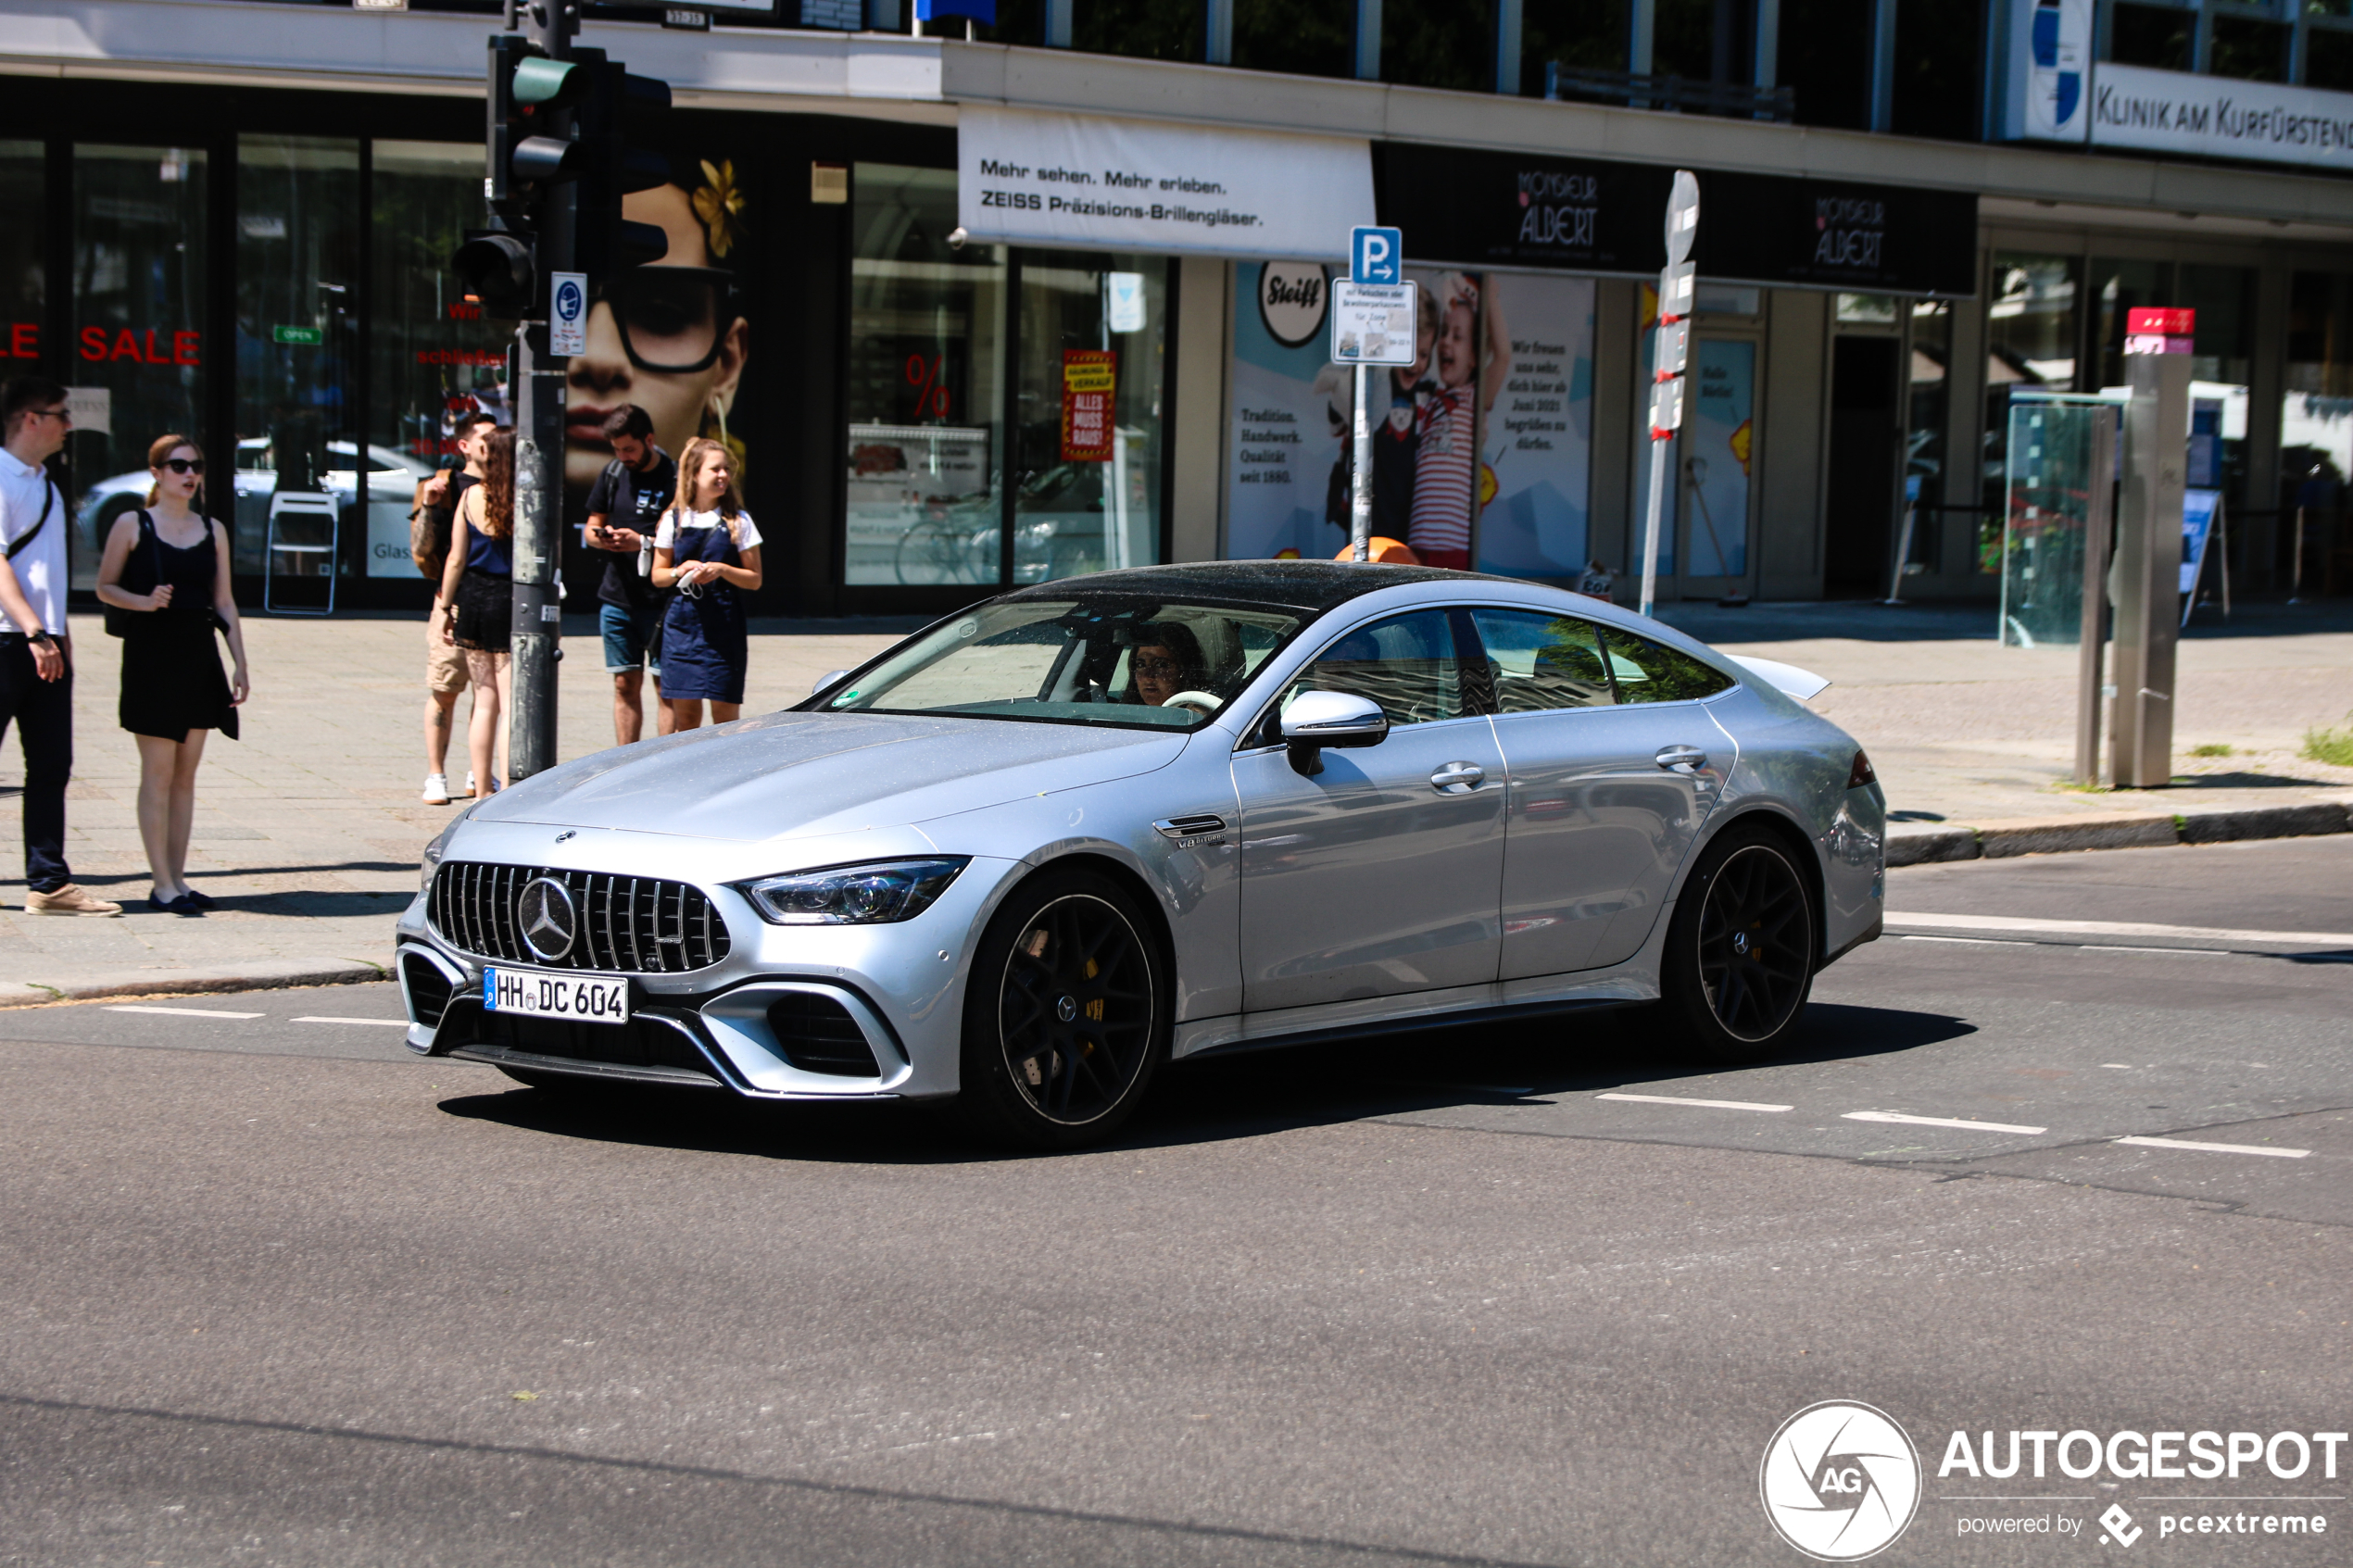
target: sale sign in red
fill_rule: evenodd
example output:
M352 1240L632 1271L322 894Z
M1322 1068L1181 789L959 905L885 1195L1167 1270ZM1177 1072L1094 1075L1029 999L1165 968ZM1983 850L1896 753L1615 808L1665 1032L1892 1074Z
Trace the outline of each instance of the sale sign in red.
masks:
M1116 352L1110 350L1064 350L1063 378L1062 461L1110 461L1114 455L1113 409L1116 379Z

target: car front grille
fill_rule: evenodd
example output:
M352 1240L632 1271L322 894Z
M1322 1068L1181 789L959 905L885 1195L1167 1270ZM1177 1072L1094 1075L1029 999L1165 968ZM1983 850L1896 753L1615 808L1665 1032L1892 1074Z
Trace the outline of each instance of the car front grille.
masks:
M671 973L704 969L726 958L732 946L724 918L699 888L682 882L524 866L445 860L435 874L427 914L434 931L464 951L492 960L547 968ZM578 932L567 954L547 960L524 944L516 908L524 886L542 875L560 883L571 895Z

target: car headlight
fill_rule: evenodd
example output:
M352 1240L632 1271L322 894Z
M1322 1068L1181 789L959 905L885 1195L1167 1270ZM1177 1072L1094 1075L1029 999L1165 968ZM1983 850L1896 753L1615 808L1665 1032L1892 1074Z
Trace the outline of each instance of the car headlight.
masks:
M968 863L968 858L954 857L889 861L780 875L735 884L767 922L782 925L827 925L881 923L909 920L929 907Z

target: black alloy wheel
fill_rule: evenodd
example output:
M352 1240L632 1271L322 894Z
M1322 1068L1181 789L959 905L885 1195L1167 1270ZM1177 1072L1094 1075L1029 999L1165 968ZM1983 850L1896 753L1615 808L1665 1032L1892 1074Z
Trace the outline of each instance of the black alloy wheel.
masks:
M1083 872L1042 875L1015 892L988 925L968 983L961 1108L977 1131L993 1139L1040 1148L1072 1147L1104 1137L1132 1111L1166 1047L1168 1010L1162 957L1147 925L1126 894L1107 879Z
M1668 1009L1691 1032L1703 1055L1720 1061L1754 1060L1769 1056L1787 1041L1805 1008L1817 965L1818 938L1810 884L1787 845L1768 830L1735 828L1710 845L1678 904L1664 960L1662 996Z

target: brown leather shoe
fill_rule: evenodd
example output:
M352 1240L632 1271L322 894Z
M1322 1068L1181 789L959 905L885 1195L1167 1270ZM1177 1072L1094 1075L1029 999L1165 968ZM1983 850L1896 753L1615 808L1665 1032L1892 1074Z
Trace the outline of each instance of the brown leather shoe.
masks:
M121 905L97 898L77 884L68 884L51 892L28 891L26 909L28 914L100 917L120 916Z

